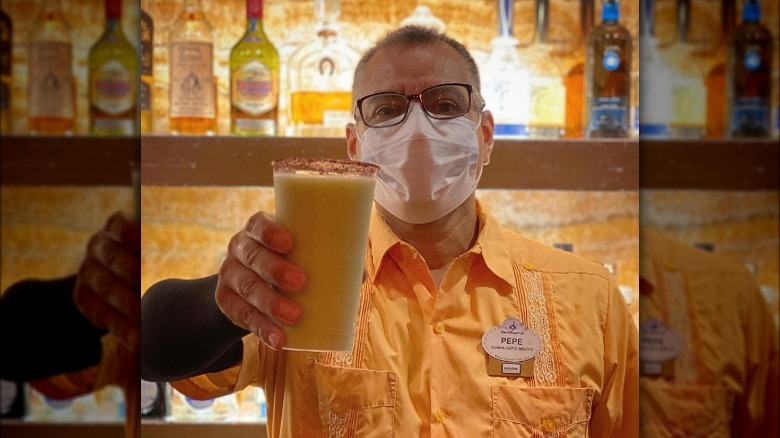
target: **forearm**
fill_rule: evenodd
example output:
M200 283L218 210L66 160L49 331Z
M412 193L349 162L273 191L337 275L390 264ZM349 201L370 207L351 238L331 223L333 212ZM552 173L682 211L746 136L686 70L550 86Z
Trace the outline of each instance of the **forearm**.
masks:
M145 293L142 302L141 378L150 381L171 381L206 373L224 370L240 362L243 352L241 338L249 332L232 323L218 308L214 296L217 283L217 275L193 280L169 279L155 284Z
M52 280L26 280L15 284L6 291L0 301L0 343L3 347L4 358L0 367L0 376L4 379L29 381L48 377L59 374L80 371L98 364L101 357L101 337L107 332L92 325L75 306L72 293L76 282L76 276Z

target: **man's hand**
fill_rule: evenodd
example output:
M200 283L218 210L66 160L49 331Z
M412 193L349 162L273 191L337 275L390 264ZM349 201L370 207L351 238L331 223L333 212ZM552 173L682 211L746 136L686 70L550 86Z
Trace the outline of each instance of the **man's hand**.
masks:
M233 323L258 335L265 343L274 348L281 348L287 339L281 325L294 325L301 319L303 310L299 303L279 292L280 289L289 292L299 292L305 287L307 280L305 271L285 258L294 248L294 237L290 232L275 222L270 214L259 212L250 217L243 229L233 236L229 244L227 256L220 268L215 296L219 308Z
M140 343L140 227L128 216L122 213L115 213L108 220L102 229L93 235L87 246L87 253L78 271L76 285L74 291L74 302L83 315L96 326L110 331L131 350L136 350Z

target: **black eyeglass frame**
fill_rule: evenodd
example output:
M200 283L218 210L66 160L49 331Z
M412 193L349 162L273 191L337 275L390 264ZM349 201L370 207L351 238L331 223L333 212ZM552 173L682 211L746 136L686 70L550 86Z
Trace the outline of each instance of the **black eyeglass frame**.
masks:
M356 109L360 116L360 120L368 127L380 127L384 128L398 125L404 122L408 115L410 105L411 101L415 100L419 101L425 113L430 117L437 120L443 120L452 119L466 115L471 109L475 99L472 99L472 94L476 96L477 109L478 113L485 109L486 104L484 100L470 83L442 83L427 88L416 94L407 94L389 91L373 93L362 97L356 100ZM426 108L420 96L433 89L444 86L454 86L462 86L467 89L469 101L466 111L458 115L448 115L444 116L433 114ZM406 98L406 106L404 116L398 121L391 124L378 126L367 123L363 115L363 111L362 104L364 100L379 95L386 95L391 94Z

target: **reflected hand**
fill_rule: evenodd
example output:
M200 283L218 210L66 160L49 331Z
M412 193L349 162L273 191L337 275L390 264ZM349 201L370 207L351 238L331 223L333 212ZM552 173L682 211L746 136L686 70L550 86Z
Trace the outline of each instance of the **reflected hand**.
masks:
M294 237L288 230L276 223L270 213L258 212L251 216L243 229L232 237L228 246L227 256L220 268L215 296L217 304L222 312L235 324L256 334L268 345L274 348L281 348L287 339L281 325L294 325L301 319L303 310L299 303L278 291L299 292L305 287L307 280L305 272L298 266L285 258L294 248Z
M74 289L74 302L85 317L96 326L111 331L128 349L137 350L140 342L140 227L127 214L115 213L107 221L103 228L92 236L87 247L87 253L78 271L76 285Z

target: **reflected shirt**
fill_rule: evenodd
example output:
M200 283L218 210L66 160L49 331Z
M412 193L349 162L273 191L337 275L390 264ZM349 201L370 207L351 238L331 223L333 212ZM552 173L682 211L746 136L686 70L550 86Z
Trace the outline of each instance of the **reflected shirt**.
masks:
M242 363L226 370L171 382L176 389L194 399L214 398L254 385L264 388L268 405L268 433L270 437L339 436L545 436L556 433L560 436L629 437L638 435L638 333L614 278L601 265L530 240L500 226L492 216L479 209L479 236L472 248L453 261L438 288L423 258L413 247L397 238L375 210L372 214L366 260L367 278L363 283L353 351L321 353L270 349L253 333L243 338L244 352ZM480 342L484 333L510 317L518 319L542 337L542 348L535 358L532 377L491 376L487 369L488 357Z

